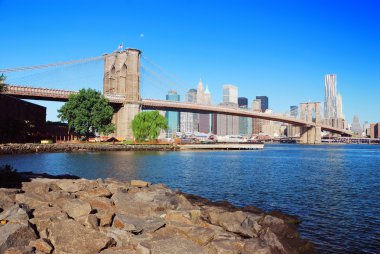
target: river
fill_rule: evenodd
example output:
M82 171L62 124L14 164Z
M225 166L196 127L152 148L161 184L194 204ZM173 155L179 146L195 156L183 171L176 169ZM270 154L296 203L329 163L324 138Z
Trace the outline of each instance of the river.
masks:
M157 183L164 183L172 188L205 197L212 200L226 200L237 206L253 205L266 210L280 210L286 213L298 215L303 220L299 227L302 237L312 240L320 253L379 253L380 249L380 146L362 145L323 145L311 146L291 144L279 144L277 145L266 145L263 151L192 151L170 152L94 152L6 155L0 156L0 165L9 164L20 171L32 171L37 173L62 174L70 174L92 179L109 177L121 180L141 179Z

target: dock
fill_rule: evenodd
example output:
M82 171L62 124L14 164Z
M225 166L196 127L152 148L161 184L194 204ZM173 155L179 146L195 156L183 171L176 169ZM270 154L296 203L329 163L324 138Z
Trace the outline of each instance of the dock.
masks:
M264 148L264 144L241 143L214 143L212 144L191 144L181 145L179 146L181 150L261 150Z

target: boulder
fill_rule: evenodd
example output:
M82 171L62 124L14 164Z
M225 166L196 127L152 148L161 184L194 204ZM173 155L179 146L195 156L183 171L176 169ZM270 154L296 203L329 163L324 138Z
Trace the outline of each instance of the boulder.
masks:
M87 198L83 200L87 202L88 202L92 208L92 209L96 209L98 211L102 210L111 211L115 210L114 204L113 201L107 198L103 197L90 197L92 198Z
M58 206L68 214L71 218L75 218L76 219L82 216L89 215L92 210L91 206L90 206L89 202L84 201L79 199L61 199L57 201Z
M266 228L261 232L260 233L260 239L264 241L267 246L268 246L277 253L288 253L280 240L275 233L272 232L270 228Z
M6 224L1 226L0 227L0 253L4 253L7 249L14 247L20 247L27 246L31 240L33 240L37 239L37 236L35 232L27 222L24 224L14 223L10 222Z
M55 248L55 253L75 253L90 254L97 253L104 249L116 245L115 241L111 238L95 230L86 228L78 222L69 219L52 223L48 230L49 232L49 239Z
M108 237L113 238L116 242L116 246L119 247L125 247L130 245L131 238L134 236L132 233L128 232L127 231L112 227L103 227L105 228L100 228L100 232L107 236Z
M98 187L96 188L95 188L87 190L77 192L76 194L80 196L78 197L84 198L101 197L105 197L107 198L112 196L112 194L107 188L103 187Z
M99 225L99 223L98 219L95 214L89 214L77 218L76 220L83 225L88 228L95 229L97 229Z
M52 253L53 249L54 249L52 245L48 239L41 238L43 239L38 239L30 242L29 246L33 247L38 251L45 253L49 253L48 254Z
M73 193L98 187L99 184L95 181L92 181L84 179L75 180L67 179L62 179L60 180L55 182L58 186L61 189L67 192L69 192Z
M209 253L216 254L240 254L243 248L244 243L240 240L214 240L209 244L208 249Z
M241 254L249 254L254 253L265 254L269 254L273 253L270 247L265 244L261 239L257 238L251 238L253 239L246 240L244 244L243 250L242 250Z
M115 214L112 210L101 210L97 213L95 214L99 220L99 224L101 227L110 226L111 226L114 218Z
M112 226L116 228L124 230L130 232L134 234L138 234L143 232L153 232L165 226L165 224L164 220L160 218L156 218L144 219L138 217L132 216L128 216L124 214L116 214Z
M247 213L240 211L231 212L225 211L221 209L210 209L208 212L210 222L213 224L218 225L224 228L225 230L236 233L245 237L257 237L258 232L260 231L261 227L257 222L261 218L260 216L248 215Z
M146 187L150 186L151 183L140 180L131 180L131 186L136 187L141 187L139 188Z

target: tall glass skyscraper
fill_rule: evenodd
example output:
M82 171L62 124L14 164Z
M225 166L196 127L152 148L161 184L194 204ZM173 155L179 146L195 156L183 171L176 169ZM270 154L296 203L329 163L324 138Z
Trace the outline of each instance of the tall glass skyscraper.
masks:
M174 133L180 130L180 113L178 112L167 111L166 113L166 117L168 126L167 136L170 137L172 137ZM166 100L173 101L180 101L180 95L176 93L178 92L172 90L171 92L170 90L166 96Z
M328 119L331 118L337 118L337 102L336 81L336 74L328 74L326 75L325 76L325 91L324 112L324 118Z

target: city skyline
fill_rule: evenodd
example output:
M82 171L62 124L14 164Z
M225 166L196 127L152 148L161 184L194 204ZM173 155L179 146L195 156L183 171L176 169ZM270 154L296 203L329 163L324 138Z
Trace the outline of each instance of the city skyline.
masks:
M256 95L265 94L271 99L271 108L276 112L288 111L289 106L310 100L323 102L323 76L328 73L336 73L339 78L339 89L343 98L345 118L350 121L356 113L363 121L378 122L378 115L372 105L380 91L379 63L380 18L377 14L379 4L373 1L334 3L329 2L307 3L302 2L282 3L275 1L239 1L199 2L166 4L148 1L138 1L105 3L95 2L91 6L81 1L50 2L40 1L29 2L2 0L0 5L4 12L0 19L4 25L3 32L6 36L0 43L2 54L0 68L34 65L82 58L112 52L120 44L141 49L143 54L177 77L181 86L189 87L197 81L200 74L206 79L213 94L213 105L222 100L222 92L217 88L227 82L238 86L242 94L251 99ZM102 63L96 68L82 80L70 80L69 76L58 84L56 88L62 88L62 83L69 88L91 87L102 90ZM147 79L142 79L142 92L144 97L163 97L168 89L153 88ZM129 12L127 18L103 11L112 5L124 10L144 7L144 12ZM57 120L56 109L60 107L59 103L34 101L48 107L48 120ZM43 87L49 85L39 80L35 84ZM8 74L10 81L22 80ZM180 89L174 86L170 89Z

